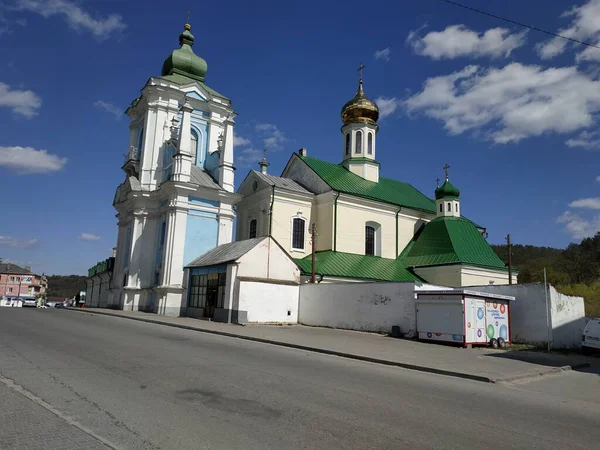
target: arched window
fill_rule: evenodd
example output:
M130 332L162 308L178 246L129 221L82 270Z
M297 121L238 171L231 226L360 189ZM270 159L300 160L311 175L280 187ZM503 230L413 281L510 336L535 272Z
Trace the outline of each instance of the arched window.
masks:
M374 255L375 253L375 228L371 226L367 225L365 228L365 254L368 255Z
M362 153L362 133L361 131L357 131L356 134L355 153L359 154Z
M257 221L256 219L252 219L250 222L249 227L249 238L256 238L257 232Z
M373 154L373 133L369 132L368 135L368 154L371 155Z
M458 214L459 212L459 205L460 204L456 203L455 209Z
M452 207L450 202L448 202L447 205L447 211L450 212L452 211Z
M305 227L306 219L297 216L292 218L292 250L305 250Z
M350 133L347 133L345 139L345 153L346 155L350 155L351 145L351 138Z
M196 159L198 143L198 136L195 130L191 130L191 136L190 149L192 157L192 163L196 165Z
M374 222L367 222L365 225L365 255L381 256L382 243L381 240L381 224Z
M444 204L440 203L439 208L439 212L442 213L443 211L443 205Z

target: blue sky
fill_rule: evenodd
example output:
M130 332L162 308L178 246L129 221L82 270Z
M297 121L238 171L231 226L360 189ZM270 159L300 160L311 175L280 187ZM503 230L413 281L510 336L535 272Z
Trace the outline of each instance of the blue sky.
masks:
M365 94L378 102L382 111L377 152L384 176L406 181L430 195L445 163L449 163L451 180L461 189L462 212L488 229L490 243L503 243L508 232L515 243L562 247L600 230L600 137L597 118L600 111L600 52L518 27L435 0L415 2L345 2L342 9L337 2L205 2L194 10L193 1L176 2L176 6L156 8L138 0L0 0L0 184L3 214L0 229L0 257L49 274L85 273L92 264L109 256L116 241L116 221L111 199L124 174L120 171L128 141L128 124L123 112L150 77L159 75L163 60L175 48L189 7L196 52L208 61L207 84L232 99L237 112L236 183L240 183L267 146L271 173L279 174L293 151L306 146L309 155L337 163L342 157L340 107L355 94L358 62L364 61ZM600 0L569 2L494 0L484 2L464 0L465 4L595 44L600 42Z

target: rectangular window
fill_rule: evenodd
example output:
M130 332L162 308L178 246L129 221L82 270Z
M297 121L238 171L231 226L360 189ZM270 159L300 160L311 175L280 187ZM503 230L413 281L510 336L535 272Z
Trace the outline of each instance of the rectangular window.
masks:
M15 281L15 277L13 276L10 277L10 282L14 282Z
M293 221L292 249L304 250L305 232L305 223L304 219L300 218L294 218Z
M13 292L13 288L11 287L9 287L8 290L9 293L12 293Z
M249 228L249 238L256 238L257 232L257 221L258 220L254 219L250 221Z
M374 227L369 226L365 226L365 254L368 255L374 255L375 253L375 231Z

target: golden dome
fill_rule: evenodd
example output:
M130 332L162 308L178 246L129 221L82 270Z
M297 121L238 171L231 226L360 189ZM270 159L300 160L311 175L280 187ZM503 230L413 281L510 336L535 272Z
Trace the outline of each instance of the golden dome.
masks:
M343 106L341 113L342 120L345 125L351 123L367 123L375 125L379 117L379 109L375 102L368 99L365 95L363 89L362 77L359 82L359 86L355 96Z

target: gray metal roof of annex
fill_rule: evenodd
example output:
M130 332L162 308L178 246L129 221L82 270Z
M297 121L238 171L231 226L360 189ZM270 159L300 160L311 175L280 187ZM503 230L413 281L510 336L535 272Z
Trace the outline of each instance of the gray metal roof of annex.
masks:
M245 254L268 237L264 236L260 237L244 240L221 245L205 253L194 260L185 267L187 268L202 267L213 266L235 261Z
M191 172L191 182L197 184L201 186L206 187L213 189L222 190L223 188L206 172L201 168L195 165L192 165Z
M286 189L291 191L313 195L313 193L302 186L292 179L265 174L256 170L251 171L262 180L269 185L274 186L278 188Z

